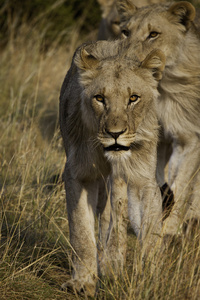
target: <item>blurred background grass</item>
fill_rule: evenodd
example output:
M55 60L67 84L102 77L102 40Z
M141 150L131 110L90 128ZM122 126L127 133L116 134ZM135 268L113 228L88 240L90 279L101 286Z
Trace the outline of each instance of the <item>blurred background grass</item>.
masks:
M39 31L42 31L43 36L42 45L43 47L47 47L59 37L59 42L65 43L70 41L69 32L70 28L77 27L82 35L87 35L95 29L97 29L101 18L100 8L96 0L89 0L85 1L77 0L48 0L44 1L40 0L27 1L15 0L0 0L0 29L1 27L0 37L1 45L6 44L9 40L14 38L22 24L26 23L30 24Z
M0 1L0 158L0 299L80 299L81 297L69 293L65 294L59 290L60 285L70 277L71 267L71 249L69 244L68 225L65 201L65 193L62 179L65 157L59 130L58 121L59 91L64 77L70 65L72 56L76 47L86 40L95 39L101 17L99 6L95 0L82 1L78 0L57 1L49 0L45 1L37 0L29 1L11 0ZM182 241L177 240L173 243L170 251L162 254L160 261L161 268L153 275L149 272L148 265L141 276L139 271L138 254L138 248L133 231L129 230L127 265L122 278L113 283L106 279L102 282L98 299L200 299L200 242L199 231L193 232L192 236Z

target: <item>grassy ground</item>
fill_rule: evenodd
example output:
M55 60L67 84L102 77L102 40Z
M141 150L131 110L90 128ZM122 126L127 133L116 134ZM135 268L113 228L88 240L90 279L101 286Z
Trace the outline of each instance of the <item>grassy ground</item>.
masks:
M58 46L58 40L44 54L41 50L42 34L24 25L1 53L0 68L0 195L0 230L1 234L0 247L0 299L81 299L85 297L59 291L60 285L70 277L71 267L71 249L69 244L68 227L64 188L61 177L65 161L65 157L58 127L58 100L61 83L68 68L75 48L80 42L80 36L76 30L70 29L70 44L65 47ZM139 249L133 232L129 230L127 265L122 278L111 283L107 280L102 281L99 292L98 299L185 299L200 299L200 231L194 231L192 235L182 240L176 239L168 250L162 253L159 258L157 271L151 274L148 264L141 275L138 259Z

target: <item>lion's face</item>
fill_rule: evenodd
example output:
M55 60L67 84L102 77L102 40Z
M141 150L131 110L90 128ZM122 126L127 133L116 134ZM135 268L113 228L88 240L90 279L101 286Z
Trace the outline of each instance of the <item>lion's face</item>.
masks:
M119 12L123 21L121 25L121 37L130 39L133 45L137 48L139 52L145 56L148 52L154 49L160 49L166 55L166 66L173 65L179 56L181 47L184 40L184 36L190 25L192 19L193 21L195 14L195 9L189 2L179 2L175 4L159 4L138 9L132 4L130 8L130 1L128 2L119 0ZM120 6L122 2L123 8Z
M141 138L137 134L138 128L142 122L144 117L147 113L149 107L151 107L154 100L154 90L145 84L145 78L140 77L140 72L132 71L120 64L107 63L102 66L101 73L91 82L92 90L91 88L84 90L87 97L86 101L90 101L90 105L97 123L98 129L98 139L103 146L107 156L114 155L128 155L135 142ZM147 80L153 80L146 75ZM87 105L83 108L86 109Z
M96 132L96 138L103 148L106 156L111 159L121 156L125 157L130 156L133 148L140 144L146 136L143 131L146 118L152 119L155 127L157 126L157 120L155 114L155 100L157 96L157 79L153 76L158 76L156 69L161 62L163 70L164 66L161 57L155 57L156 55L141 62L118 57L103 60L97 63L94 68L85 70L80 72L80 81L83 87L81 107L83 120L90 131ZM149 62L153 60L153 65Z

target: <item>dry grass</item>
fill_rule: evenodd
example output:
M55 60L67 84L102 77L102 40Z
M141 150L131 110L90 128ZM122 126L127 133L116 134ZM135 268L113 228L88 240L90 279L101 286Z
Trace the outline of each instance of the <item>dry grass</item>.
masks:
M71 32L71 43L67 48L59 47L57 41L45 54L41 52L42 34L24 25L19 31L16 37L1 53L0 68L0 89L1 93L0 112L0 193L1 197L0 206L0 228L1 232L0 251L0 299L84 299L84 297L64 293L59 290L60 285L70 277L71 267L71 252L68 236L68 224L65 203L65 195L64 188L61 178L65 157L58 127L58 100L60 87L76 46L80 43L78 31ZM159 256L158 267L152 275L148 263L141 274L138 255L139 251L134 234L129 229L129 236L127 260L127 266L122 277L114 282L104 279L100 284L98 299L181 299L200 299L200 230L195 230L193 234L182 240L177 239L173 241L170 248ZM60 178L57 183L56 177Z

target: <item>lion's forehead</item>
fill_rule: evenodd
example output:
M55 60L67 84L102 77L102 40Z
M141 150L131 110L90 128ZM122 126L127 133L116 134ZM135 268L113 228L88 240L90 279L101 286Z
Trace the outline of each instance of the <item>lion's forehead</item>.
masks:
M100 78L104 77L117 83L117 84L125 85L127 81L127 85L129 83L134 84L134 82L138 82L141 81L142 76L141 75L141 71L139 67L133 64L131 60L124 63L120 62L108 62L103 64L102 66L101 73L100 71L98 75Z
M116 68L112 70L108 68L104 68L98 77L93 79L93 86L95 90L101 90L103 94L124 94L129 95L134 92L136 93L140 93L140 94L147 88L145 83L147 76L140 74L141 72L137 74L135 72L128 69L124 69Z
M133 18L137 20L143 20L148 19L153 17L162 16L166 14L171 4L163 5L165 4L154 4L156 5L151 5L139 8L139 10L138 8L134 14L133 13Z
M149 14L140 15L140 14L134 16L127 22L127 26L128 28L136 33L136 32L141 33L141 34L151 30L159 29L161 30L165 29L167 24L169 23L167 19L166 17L165 19L164 13L154 12L150 11Z

